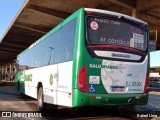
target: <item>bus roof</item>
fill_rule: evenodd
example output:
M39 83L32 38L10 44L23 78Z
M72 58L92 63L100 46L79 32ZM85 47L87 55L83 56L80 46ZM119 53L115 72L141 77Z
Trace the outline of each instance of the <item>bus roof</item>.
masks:
M142 23L146 24L148 23L141 20L127 15L123 14L110 11L97 9L87 8L85 8L85 11L89 11L101 13L112 15L119 16L123 16L128 19L136 21Z

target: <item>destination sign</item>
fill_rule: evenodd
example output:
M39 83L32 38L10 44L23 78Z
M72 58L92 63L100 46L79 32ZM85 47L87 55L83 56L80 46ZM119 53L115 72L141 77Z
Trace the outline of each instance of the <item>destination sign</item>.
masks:
M117 20L113 19L102 18L90 16L88 16L87 19L87 38L91 44L112 44L117 45L130 47L135 48L140 50L145 51L147 47L147 33L145 28L144 27L136 26L130 23L125 22L121 20Z

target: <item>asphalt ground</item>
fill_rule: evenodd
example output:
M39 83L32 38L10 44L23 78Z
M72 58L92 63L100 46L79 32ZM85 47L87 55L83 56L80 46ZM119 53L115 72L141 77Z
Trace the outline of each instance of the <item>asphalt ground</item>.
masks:
M54 109L48 110L42 113L40 113L42 117L18 117L16 116L16 112L20 112L20 114L24 114L24 113L28 114L33 113L39 113L38 109L37 108L37 100L34 99L27 96L22 96L15 90L13 82L7 82L2 80L0 83L0 111L3 112L11 112L13 116L11 118L9 117L0 117L0 120L2 119L7 120L54 120L66 120L64 119L71 120L151 120L149 119L156 120L160 120L160 92L153 92L155 91L150 92L149 96L149 100L148 104L143 106L127 107L111 108L113 107L87 107L79 109L67 108L61 107L57 110Z

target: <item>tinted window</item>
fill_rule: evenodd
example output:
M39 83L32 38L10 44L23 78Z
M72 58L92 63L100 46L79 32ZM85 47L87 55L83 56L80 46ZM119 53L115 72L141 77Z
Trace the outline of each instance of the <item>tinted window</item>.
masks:
M69 61L73 59L73 48L75 33L76 19L72 20L72 21L65 25L60 29L55 32L43 40L38 43L33 47L18 57L18 60L21 67L25 67L24 66L28 68L39 67L45 66L51 64L55 64L57 63Z
M55 49L56 54L56 58L55 60L57 63L69 61L73 59L73 47L75 35L75 33L76 19L73 20L67 24L63 26L62 27L59 31L58 35L57 33L56 46L56 51Z
M50 64L51 56L55 54L54 52L55 46L54 41L55 43L55 34L53 34L51 35L44 40L40 42L40 43L35 46L35 54L34 63L34 67L39 67L44 66Z
M26 51L27 52L21 53L23 54L18 57L19 69L24 69L22 70L33 68L34 56L34 48L31 48Z
M145 51L147 47L147 33L145 28L143 27L133 25L129 23L127 23L123 21L111 19L95 17L88 16L87 19L87 38L90 42L92 44L112 44L117 45L130 47Z

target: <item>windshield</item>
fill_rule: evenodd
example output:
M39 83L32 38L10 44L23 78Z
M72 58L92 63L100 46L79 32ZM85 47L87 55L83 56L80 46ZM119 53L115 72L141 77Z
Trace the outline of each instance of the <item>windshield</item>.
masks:
M94 45L99 44L109 44L122 46L131 47L140 50L145 51L147 47L147 35L146 28L138 26L136 26L130 23L124 22L126 21L112 19L96 17L91 16L87 16L86 21L87 25L87 38L90 44Z

